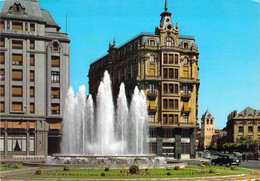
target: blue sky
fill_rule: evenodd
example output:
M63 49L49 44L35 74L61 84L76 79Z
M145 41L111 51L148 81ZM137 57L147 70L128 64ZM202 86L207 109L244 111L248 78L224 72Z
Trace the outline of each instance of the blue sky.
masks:
M225 126L228 114L234 110L240 111L248 106L260 110L260 0L168 0L168 10L173 13L172 18L174 23L178 22L180 34L187 35L193 35L199 48L199 76L201 83L199 93L199 120L208 107L215 118L216 122L216 128L222 128ZM70 40L71 62L71 76L70 83L76 92L81 84L85 84L88 91L88 80L87 75L90 63L102 56L107 52L109 40L116 38L116 44L119 45L141 32L154 32L155 27L159 25L160 15L164 8L164 0L97 0L93 1L87 0L78 0L74 1L68 0L39 0L41 8L49 10L56 22L62 27L61 32L66 32L66 13L68 16L68 31ZM0 1L2 7L3 0Z

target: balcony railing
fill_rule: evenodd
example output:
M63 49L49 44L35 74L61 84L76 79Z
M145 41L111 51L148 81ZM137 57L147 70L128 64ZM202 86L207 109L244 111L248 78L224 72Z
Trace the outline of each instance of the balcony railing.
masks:
M185 99L190 99L191 95L191 93L189 92L182 92L181 95L182 98Z
M196 84L194 83L199 83L199 79L188 77L180 77L180 82L183 83L191 83Z
M148 92L147 95L148 99L153 100L155 100L157 96L157 93L155 92Z

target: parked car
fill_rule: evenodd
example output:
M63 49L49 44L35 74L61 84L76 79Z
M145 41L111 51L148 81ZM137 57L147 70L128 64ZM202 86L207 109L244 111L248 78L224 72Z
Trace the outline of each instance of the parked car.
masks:
M218 158L214 159L211 160L211 164L214 165L224 165L228 166L233 165L237 165L237 167L240 163L240 160L237 158L232 154L220 154Z
M207 159L211 159L211 157L210 153L205 153L204 158Z

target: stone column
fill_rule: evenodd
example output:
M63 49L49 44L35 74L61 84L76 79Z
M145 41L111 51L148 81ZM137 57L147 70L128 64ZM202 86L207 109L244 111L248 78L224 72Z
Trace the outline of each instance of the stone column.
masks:
M26 155L29 155L30 153L30 146L29 137L29 133L27 129L26 134Z
M163 140L162 142L163 136L163 128L157 128L156 131L156 153L158 156L162 156L163 151L162 146L163 148Z
M193 128L189 131L191 131L190 140L190 158L195 158L196 156L196 131L195 130L197 129Z
M181 133L182 129L180 128L176 128L175 131L175 158L180 159L181 157Z
M4 132L4 157L6 157L8 152L8 134L6 130Z

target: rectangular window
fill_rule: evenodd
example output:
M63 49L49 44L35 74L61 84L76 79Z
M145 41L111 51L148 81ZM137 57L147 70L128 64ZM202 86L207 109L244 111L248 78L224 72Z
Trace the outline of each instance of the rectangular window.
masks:
M150 109L155 110L156 108L156 106L155 101L149 101L150 105L149 103L150 107Z
M243 131L243 126L239 126L238 132L239 131L241 133L243 133L244 129Z
M30 82L34 82L35 78L35 76L34 71L30 71Z
M168 84L163 84L163 93L168 93Z
M168 69L166 68L163 69L163 74L164 76L162 77L167 78L168 78Z
M22 102L12 102L12 111L22 111L23 106Z
M175 114L174 117L174 123L178 123L178 115Z
M174 99L174 109L177 110L178 108L178 99Z
M35 49L35 41L34 40L30 40L30 49Z
M60 67L60 58L57 56L52 56L51 59L51 66L54 67Z
M0 102L0 110L1 114L3 112L5 112L5 103L4 102Z
M23 87L21 86L12 86L12 96L15 97L22 97L23 95Z
M188 121L188 116L187 115L183 115L183 122L187 123Z
M170 79L174 78L174 72L172 68L170 68L169 71L169 78L172 78Z
M177 64L178 64L179 60L178 62L178 56L179 55L175 54L175 59L174 63Z
M5 29L5 21L1 20L0 23L0 29Z
M31 23L30 26L30 31L33 32L35 31L35 24Z
M52 87L51 90L51 98L54 99L59 99L60 97L60 88L58 88Z
M150 46L155 46L155 40L150 40Z
M167 114L163 114L163 124L167 124Z
M23 73L22 70L12 70L12 80L15 81L22 81L23 77L22 76Z
M4 96L5 94L5 89L4 85L0 85L0 96Z
M153 84L149 84L149 92L151 93L155 93L155 85Z
M30 114L34 114L35 112L35 108L34 103L30 103Z
M163 63L166 64L168 63L167 56L167 54L163 54Z
M174 91L173 84L169 84L169 92L170 94L174 93Z
M173 109L174 107L174 100L173 99L169 99L169 109Z
M34 66L35 64L35 55L31 54L30 57L30 66Z
M22 54L12 54L12 65L23 65L23 58Z
M179 70L177 69L175 69L175 77L173 78L178 79L179 75L178 71L179 73Z
M168 108L167 103L167 99L163 99L163 108L166 109Z
M184 154L190 154L190 144L188 143L181 143L181 153Z
M174 84L174 93L177 94L178 94L179 90L178 89L178 84Z
M258 126L258 132L260 132L260 126Z
M5 53L4 52L0 52L0 64L5 64Z
M4 69L0 69L0 80L5 80L5 73Z
M23 23L17 22L12 22L12 29L14 30L18 30L22 31L23 29Z
M59 83L60 81L60 72L51 72L51 77L52 83Z
M253 126L248 126L248 132L251 133L253 132Z
M22 49L23 47L23 41L13 40L12 43L12 48L15 49Z
M152 137L156 137L156 129L149 129L149 136Z
M0 47L5 47L5 38L2 38L1 36L0 41Z
M52 103L51 106L51 114L60 114L60 105L55 103Z
M169 114L169 124L173 124L174 122L173 115L171 114Z
M153 114L149 114L149 122L153 122L151 123L155 122L155 115Z
M35 94L35 92L34 87L30 87L30 98L34 98Z
M183 102L184 107L184 111L187 111L185 112L189 111L189 106L188 102Z
M174 60L173 59L173 54L169 54L169 64L173 64Z
M183 129L182 132L182 138L189 138L190 137L189 130L187 129Z
M183 85L183 93L188 93L188 85Z

